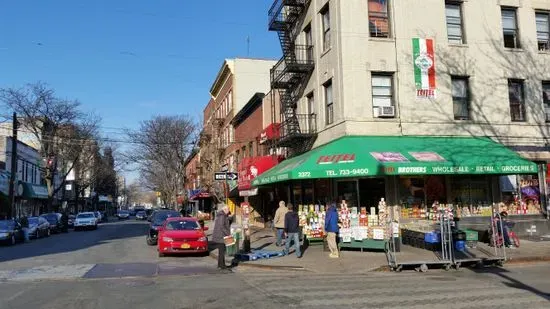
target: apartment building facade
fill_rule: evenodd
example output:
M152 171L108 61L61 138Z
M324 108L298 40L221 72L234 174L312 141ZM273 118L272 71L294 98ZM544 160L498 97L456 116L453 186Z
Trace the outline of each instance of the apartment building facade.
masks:
M550 90L549 16L550 2L538 0L468 0L458 1L429 0L417 1L377 0L275 0L270 10L269 28L280 34L283 57L272 71L272 87L282 92L280 145L294 150L295 158L285 161L255 181L255 185L289 182L288 199L300 203L314 203L328 197L318 195L328 191L333 198L351 200L357 206L371 206L382 197L395 205L416 198L408 196L408 188L423 188L422 197L414 203L430 204L435 201L450 203L489 204L504 201L511 202L517 195L527 197L526 203L542 204L541 211L546 213L547 189L545 170L550 157L548 121ZM448 163L447 168L420 166L427 161ZM484 163L467 163L467 157L484 159ZM529 197L527 186L536 191L536 196ZM489 157L490 147L501 154ZM355 168L339 168L347 164Z
M235 140L235 130L231 122L234 117L247 103L256 92L267 92L270 87L270 70L276 62L275 60L244 58L236 58L234 59L226 59L222 65L210 89L211 98L204 111L203 130L201 136L200 158L201 174L201 184L207 192L215 196L215 200L221 201L231 193L238 195L237 188L237 181L229 181L225 184L214 180L214 173L224 171L237 172L237 151L241 151L241 146Z

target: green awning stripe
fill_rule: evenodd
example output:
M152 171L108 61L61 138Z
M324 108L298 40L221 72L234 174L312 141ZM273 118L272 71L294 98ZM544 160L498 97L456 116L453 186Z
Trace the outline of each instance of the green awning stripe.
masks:
M253 182L255 186L295 179L335 178L369 176L398 175L495 174L532 174L538 171L536 164L522 158L516 153L502 145L487 138L461 137L442 137L370 136L347 136L285 161L256 178Z

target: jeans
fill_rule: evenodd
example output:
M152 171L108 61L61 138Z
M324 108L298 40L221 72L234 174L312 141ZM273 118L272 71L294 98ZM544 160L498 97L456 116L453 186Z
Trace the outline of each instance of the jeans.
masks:
M508 247L511 245L511 240L510 242L508 227L506 224L506 222L502 222L502 232L500 228L500 223L496 222L498 223L498 227L499 235L500 233L503 238L504 242L504 245Z
M300 233L287 233L285 248L284 252L288 255L289 253L290 245L293 240L294 243L296 256L299 257L301 257L299 234Z
M276 230L277 240L276 242L277 246L281 245L283 240L284 229L280 228L277 228Z

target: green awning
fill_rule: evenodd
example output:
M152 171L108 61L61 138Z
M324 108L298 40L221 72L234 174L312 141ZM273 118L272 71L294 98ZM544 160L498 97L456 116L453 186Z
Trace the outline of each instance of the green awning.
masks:
M48 197L48 193L47 186L42 185L38 185L24 182L20 182L18 186L19 186L18 191L18 195L24 198L29 199L47 199Z
M252 184L256 186L295 179L335 178L370 176L397 175L433 175L456 174L533 174L538 172L536 164L521 158L518 154L502 145L487 138L459 137L354 136L346 136L319 147L299 156L286 160L254 179Z

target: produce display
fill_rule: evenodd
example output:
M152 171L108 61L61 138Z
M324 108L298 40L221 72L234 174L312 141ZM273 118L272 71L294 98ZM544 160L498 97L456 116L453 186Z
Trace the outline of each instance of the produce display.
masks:
M339 214L341 223L340 235L343 243L350 243L351 241L374 240L382 240L387 239L390 235L391 231L388 231L389 211L394 211L393 218L395 218L393 227L399 229L394 225L398 225L399 212L398 207L387 207L383 197L378 204L378 215L376 212L376 207L370 207L370 211L368 212L366 207L361 207L358 211L357 207L348 208L347 204L344 200L340 206L340 210Z
M509 215L532 215L541 214L540 206L532 203L527 204L522 201L516 201L512 203L501 203L489 205L485 204L477 205L466 205L460 204L456 205L450 204L445 205L451 208L457 217L489 217L493 214L493 209L501 211L507 211ZM437 220L437 212L435 208L423 205L418 206L406 206L401 208L400 217L404 219L412 219Z
M324 237L324 229L325 217L326 213L325 210L325 206L321 205L299 205L298 208L299 224L302 228L304 235L309 238L320 238Z

